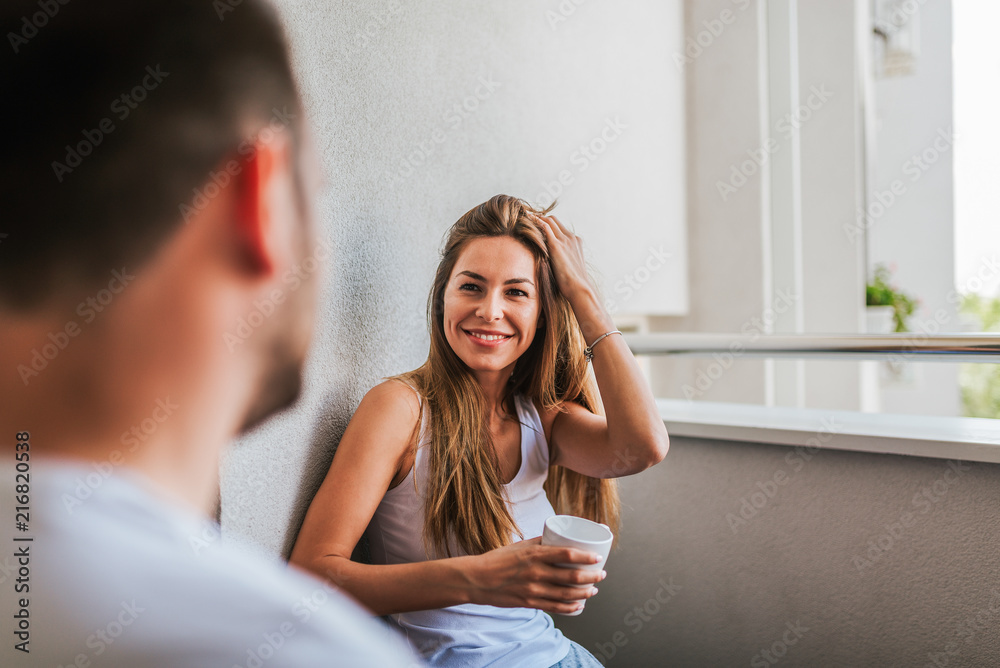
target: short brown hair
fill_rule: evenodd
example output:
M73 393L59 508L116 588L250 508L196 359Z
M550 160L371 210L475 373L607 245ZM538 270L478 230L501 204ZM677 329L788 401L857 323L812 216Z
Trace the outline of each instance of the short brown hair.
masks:
M25 312L73 290L87 290L124 265L136 270L184 221L184 206L191 206L200 186L208 187L211 172L251 134L277 116L297 136L300 105L282 30L272 7L258 0L215 2L187 0L112 1L14 0L0 7L0 27L6 36L0 80L5 99L1 112L5 131L0 173L0 306Z

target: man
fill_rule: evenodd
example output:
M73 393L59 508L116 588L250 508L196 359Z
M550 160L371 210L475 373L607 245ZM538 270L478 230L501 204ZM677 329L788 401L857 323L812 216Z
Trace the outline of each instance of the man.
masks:
M0 20L6 39L2 75L4 136L0 209L0 585L3 666L404 666L416 663L407 649L369 614L326 585L220 541L205 549L204 519L216 508L219 454L231 438L296 400L312 327L317 257L326 256L325 245L316 240L309 205L317 182L283 38L272 10L254 0L209 3L172 0L105 2L34 0L3 3Z

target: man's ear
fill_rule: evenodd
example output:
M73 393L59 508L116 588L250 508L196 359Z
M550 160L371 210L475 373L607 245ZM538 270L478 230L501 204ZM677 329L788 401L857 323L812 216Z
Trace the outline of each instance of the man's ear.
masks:
M288 252L288 225L295 224L294 220L281 220L292 213L286 210L283 199L291 196L287 191L292 184L290 146L285 136L277 135L269 142L254 142L250 156L244 160L241 171L235 178L235 197L232 230L235 236L237 253L245 269L258 276L270 276L281 263L281 257Z

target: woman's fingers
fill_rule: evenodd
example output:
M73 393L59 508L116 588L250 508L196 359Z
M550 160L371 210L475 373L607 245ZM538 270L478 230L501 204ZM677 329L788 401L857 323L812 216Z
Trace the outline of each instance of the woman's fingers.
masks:
M529 604L547 612L570 613L582 608L585 601L598 594L596 587L562 587L560 588L553 588L540 596L528 599Z
M565 236L570 237L575 236L573 232L556 217L553 215L548 217L551 221L555 221L554 222L559 231Z
M534 214L531 214L535 221L538 223L550 244L553 240L557 239L555 231L550 223L543 218Z
M559 566L553 566L553 570L548 572L546 577L553 583L561 585L572 586L582 586L593 585L603 580L606 576L606 572L600 570L596 570L580 568L567 568Z
M580 578L552 580L547 583L544 596L556 600L577 600L589 598L597 594L596 583L603 579L602 573L598 571L571 571L582 574Z
M593 552L567 547L541 546L544 550L541 557L543 561L553 564L560 563L568 563L584 565L590 565L600 561L600 556Z
M539 545L533 550L537 555L537 559L545 564L545 568L541 577L551 582L572 585L582 585L593 584L604 579L607 573L602 570L584 570L583 566L591 566L601 560L600 556L593 552L567 547L560 547L540 545L540 537L523 543ZM567 568L562 564L577 564L582 568Z
M532 591L525 597L525 601L551 605L571 604L570 605L582 603L596 595L598 591L596 587L588 585L579 587L565 586L550 586ZM540 607L533 604L532 607Z
M541 216L537 214L531 213L530 214L542 227L546 231L550 233L557 238L561 238L567 235L567 231L560 221L553 216Z
M544 577L547 581L557 585L568 586L582 586L593 585L603 580L606 576L606 572L601 570L588 570L580 568L565 568L557 566L552 566L550 570L546 570Z
M536 607L548 613L567 614L574 613L582 609L584 605L583 601L561 601L541 600L539 604L531 607Z
M569 614L574 613L583 608L583 601L561 601L546 599L529 599L525 601L525 607L535 608L551 614Z
M597 589L592 585L604 579L606 572L599 570L583 570L583 566L591 566L599 561L598 555L588 551L565 547L542 546L540 537L534 537L497 550L492 554L499 579L490 589L492 593L486 602L495 605L519 607L526 606L556 613L567 613L576 611L584 600L596 595ZM582 568L563 567L559 564L574 564ZM499 562L494 561L504 555Z

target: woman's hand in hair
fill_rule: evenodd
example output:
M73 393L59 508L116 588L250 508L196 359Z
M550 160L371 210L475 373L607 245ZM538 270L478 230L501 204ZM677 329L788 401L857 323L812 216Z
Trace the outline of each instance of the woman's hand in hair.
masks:
M561 292L569 298L582 290L591 290L591 285L583 249L583 240L569 229L554 216L540 216L532 214L545 234L550 257L550 263L557 283Z
M602 580L606 574L602 571L589 571L555 566L564 563L590 565L597 561L596 554L576 549L541 545L541 536L493 550L481 555L459 558L465 561L465 571L470 587L470 602L501 607L530 607L553 613L572 613L582 606L582 601L597 594L596 587L574 587L574 585L592 585Z
M552 270L559 289L569 302L586 339L590 342L597 336L614 328L612 319L602 304L598 295L590 280L583 248L583 240L569 229L554 216L540 216L531 214L542 229L546 237Z
M614 321L588 278L581 239L569 231L557 218L534 216L546 237L554 275L560 289L570 304L587 346L601 342L593 349L592 365L605 415L599 415L567 401L552 418L548 433L551 463L587 476L605 478L634 474L660 462L668 452L669 438L651 389L623 336L604 336L618 331Z

